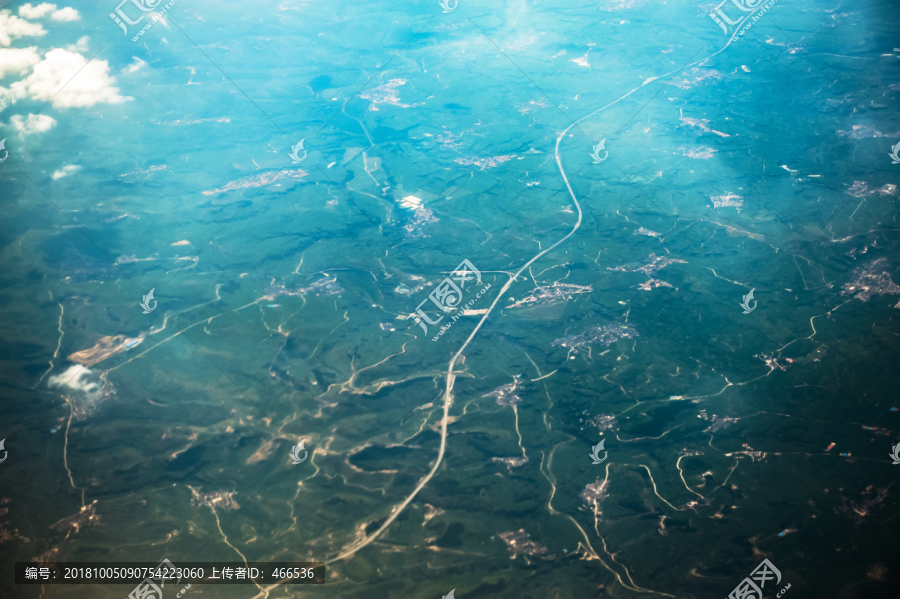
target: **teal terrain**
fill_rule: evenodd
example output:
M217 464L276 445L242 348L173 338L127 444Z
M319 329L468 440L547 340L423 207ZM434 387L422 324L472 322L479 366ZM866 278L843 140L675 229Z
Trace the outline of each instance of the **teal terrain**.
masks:
M766 558L782 577L765 585L765 597L807 598L890 598L900 586L898 475L890 455L900 440L900 226L897 209L900 168L889 155L900 140L900 9L896 3L777 0L743 35L710 19L715 3L602 0L593 3L460 1L446 13L438 1L375 3L284 0L244 3L179 0L136 40L154 13L123 31L110 16L116 2L76 6L78 19L0 1L0 135L9 157L0 164L0 434L9 457L0 464L0 597L121 599L133 585L14 585L14 562L321 562L325 585L194 585L183 598L440 599L452 590L457 598L576 599L665 597L723 599ZM289 453L303 439L309 459L294 465ZM745 13L733 1L720 7L733 20Z

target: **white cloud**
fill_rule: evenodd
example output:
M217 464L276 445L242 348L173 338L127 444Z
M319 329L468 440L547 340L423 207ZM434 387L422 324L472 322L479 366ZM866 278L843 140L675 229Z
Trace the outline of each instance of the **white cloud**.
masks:
M48 379L48 386L53 387L67 387L71 389L91 394L96 393L99 389L99 385L90 380L92 372L88 369L77 365L72 365L64 372L58 375L52 376Z
M74 45L70 45L65 48L71 52L85 52L88 50L90 37L88 36L83 36Z
M78 12L74 8L67 7L57 10L57 5L50 3L44 3L34 6L29 3L19 8L19 16L28 19L38 19L52 13L51 18L57 21L75 21L80 19Z
M9 46L14 38L29 36L43 36L48 32L39 24L31 23L16 16L12 15L7 11L0 11L0 46Z
M62 169L58 170L53 173L52 178L55 180L62 178L68 175L81 169L81 166L77 165L65 165Z
M0 48L0 78L5 77L8 73L17 74L23 74L40 61L40 57L35 46L27 48Z
M103 386L101 386L99 377L92 371L79 365L72 365L65 372L48 378L48 386L52 388L63 388L65 392L72 395L74 407L80 412L87 411L103 399ZM78 415L76 412L76 418L83 419Z
M0 86L0 111L4 110L6 107L14 101L12 94L9 89Z
M57 121L51 117L44 115L39 115L29 114L27 118L22 115L13 115L10 119L9 127L21 132L23 134L27 134L44 132L56 125Z
M128 74L136 72L149 64L138 57L133 56L134 62L121 70L123 74Z
M115 78L108 75L109 65L107 61L94 60L89 62L80 54L57 48L47 53L43 61L34 66L33 72L23 80L14 83L9 87L16 98L30 97L36 100L52 100L54 108L77 107L89 107L99 103L115 104L124 102L133 98L120 96L118 87L114 87Z
M28 19L37 19L41 18L47 14L53 12L58 7L54 4L48 3L43 3L33 7L29 2L19 8L19 16Z
M74 8L66 7L56 11L52 15L52 19L58 21L70 22L71 21L76 21L80 19L79 13Z

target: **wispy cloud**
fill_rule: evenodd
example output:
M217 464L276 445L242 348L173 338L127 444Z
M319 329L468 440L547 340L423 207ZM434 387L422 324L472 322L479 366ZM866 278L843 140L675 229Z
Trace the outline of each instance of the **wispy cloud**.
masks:
M53 173L52 178L55 180L65 177L81 169L81 166L77 165L67 165Z
M57 121L51 117L46 115L38 115L30 114L26 117L22 115L14 115L10 118L10 122L9 126L22 134L27 134L43 132L48 130L55 126Z

